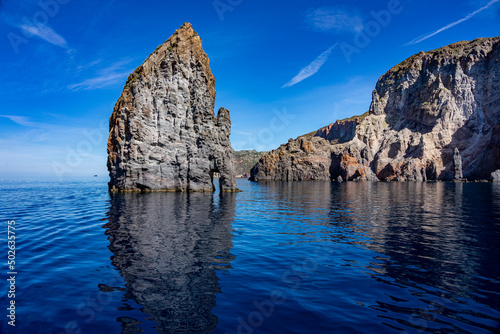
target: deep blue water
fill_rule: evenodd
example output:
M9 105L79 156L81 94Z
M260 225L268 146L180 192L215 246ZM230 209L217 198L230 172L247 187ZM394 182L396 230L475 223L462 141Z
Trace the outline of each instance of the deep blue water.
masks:
M166 193L109 195L105 181L86 182L4 182L0 184L2 277L4 283L7 275L7 221L15 218L17 230L16 328L7 325L7 283L1 291L2 333L280 333L487 333L495 331L500 321L500 184L429 183L337 183L319 182L285 183L254 183L238 180L243 193L222 195Z

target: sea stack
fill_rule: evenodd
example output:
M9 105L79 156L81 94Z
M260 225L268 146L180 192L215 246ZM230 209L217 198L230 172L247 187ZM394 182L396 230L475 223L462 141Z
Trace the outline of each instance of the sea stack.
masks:
M459 181L463 179L462 163L462 159L459 151L458 148L455 148L454 153L454 162L455 176L455 180Z
M209 66L209 59L203 49L201 39L189 23L185 23L163 44L158 47L129 77L121 95L115 106L109 122L110 128L107 151L109 156L107 164L110 176L109 190L114 191L190 191L211 192L215 190L213 183L214 172L220 174L220 190L231 192L236 191L235 173L232 148L230 142L231 123L228 109L221 108L216 117L214 113L215 87L215 80Z

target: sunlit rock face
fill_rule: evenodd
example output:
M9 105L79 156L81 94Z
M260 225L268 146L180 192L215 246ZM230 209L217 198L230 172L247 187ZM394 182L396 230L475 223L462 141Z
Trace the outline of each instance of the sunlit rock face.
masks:
M221 108L216 117L214 113L215 81L209 66L209 60L202 47L201 39L189 23L186 23L161 45L130 75L122 93L116 104L110 119L110 133L108 143L108 168L111 180L108 187L113 191L213 191L213 174L217 172L220 176L220 187L222 191L236 191L235 173L232 148L230 143L231 123L228 109Z
M252 180L364 180L405 181L449 180L465 178L473 180L493 178L491 173L500 169L500 36L456 43L430 52L421 52L395 66L380 78L373 93L372 103L368 113L332 124L313 133L299 137L266 154L252 170ZM456 163L461 159L461 171L455 171Z
M146 194L112 194L109 221L104 227L109 238L112 263L126 282L125 298L135 301L150 320L154 321L158 333L210 333L216 328L218 320L211 310L215 307L216 294L221 293L217 273L231 269L230 263L235 257L231 254L232 242L232 224L235 212L235 194L225 194L218 199L198 193L148 193ZM138 319L119 319L126 333L140 332L146 326Z

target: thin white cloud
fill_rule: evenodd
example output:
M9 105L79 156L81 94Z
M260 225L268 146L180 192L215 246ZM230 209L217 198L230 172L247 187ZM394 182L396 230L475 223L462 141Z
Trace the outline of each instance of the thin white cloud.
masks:
M5 118L21 126L33 128L28 131L37 130L44 130L51 131L46 133L48 133L56 131L62 133L73 134L77 131L83 129L80 127L76 127L56 124L35 122L31 121L30 117L14 115L0 115L0 118ZM49 114L55 118L61 118L61 115L53 114Z
M337 43L331 47L327 50L322 53L311 63L307 66L302 69L299 73L281 88L290 87L306 79L318 72L320 68L324 65L331 53L335 48L339 44Z
M124 66L126 66L131 63L133 59L123 59L113 63L107 67L101 70L102 73L107 73L114 72L118 70L123 69Z
M305 21L316 30L323 31L343 32L347 31L356 33L362 31L364 26L361 17L345 10L327 7L323 7L316 9L306 15Z
M440 33L453 27L470 19L479 13L489 8L490 7L494 4L500 1L500 0L493 0L488 3L488 4L481 8L469 14L463 18L447 25L433 32L417 38L405 44L404 46L413 45L421 42Z
M68 86L68 89L76 91L81 90L89 90L100 89L112 86L118 84L123 83L126 78L134 70L129 68L125 69L123 67L132 61L129 59L116 62L112 64L106 68L100 70L96 76L85 80L79 83L73 84Z
M91 63L81 65L76 68L76 71L79 71L87 69L95 66L102 62L102 59L97 59L97 60L90 62Z
M80 90L91 90L104 88L123 82L125 78L129 75L131 71L126 71L128 72L114 73L106 74L93 78L85 80L80 83L69 85L68 88L75 91Z
M39 123L31 122L29 119L29 118L23 116L7 115L0 115L0 117L9 119L13 122L19 125L29 127L35 127L39 126Z
M67 49L68 48L68 44L64 38L53 29L45 25L40 24L35 26L36 25L30 25L26 24L19 27L27 33L38 37L43 40L54 45Z

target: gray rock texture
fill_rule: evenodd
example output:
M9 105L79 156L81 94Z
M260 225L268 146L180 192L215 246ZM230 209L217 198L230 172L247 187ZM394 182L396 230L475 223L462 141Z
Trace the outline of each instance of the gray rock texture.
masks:
M497 170L491 173L491 181L494 182L500 182L500 169Z
M373 97L369 112L358 117L336 122L314 133L299 137L266 154L253 168L251 174L251 180L341 180L345 181L362 180L405 181L452 180L460 176L469 180L490 179L492 172L500 168L500 36L456 43L433 51L419 53L392 68L380 78L373 93ZM461 156L461 173L456 170L455 153L456 148Z
M463 172L462 167L463 169L462 159L459 151L458 148L455 148L454 153L454 158L455 180L461 180L463 177Z
M202 41L189 23L185 23L164 44L160 46L130 75L110 118L110 133L108 143L108 168L111 180L108 187L113 191L213 191L213 173L220 172L220 187L222 191L236 191L233 151L230 142L231 123L228 109L221 108L216 117L214 111L215 89L215 80L209 66L209 60L202 47Z

